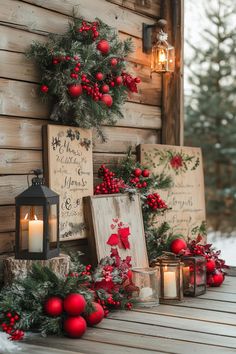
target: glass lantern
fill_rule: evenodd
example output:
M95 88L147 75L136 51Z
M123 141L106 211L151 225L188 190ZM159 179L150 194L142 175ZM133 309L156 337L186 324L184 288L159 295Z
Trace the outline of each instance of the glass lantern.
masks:
M183 263L178 259L172 256L165 256L167 255L159 257L157 264L160 268L160 303L170 303L174 301L183 301L183 280L182 273Z
M205 293L206 291L206 262L205 257L199 256L185 256L187 257L182 257L182 260L184 264L183 271L183 287L184 295L189 296L193 296L193 297L201 295Z
M35 170L34 172L36 176L32 180L32 185L26 190L15 198L16 208L16 234L15 257L17 259L45 260L55 257L59 255L59 195L54 192L43 184L43 178L40 178L41 170Z
M132 278L133 282L137 289L133 292L132 297L136 300L136 304L139 306L149 307L153 306L157 306L159 303L159 268L132 268Z
M175 68L175 51L174 47L167 42L160 42L158 41L157 43L153 45L152 49L151 62L151 73L155 72L158 73L173 72Z

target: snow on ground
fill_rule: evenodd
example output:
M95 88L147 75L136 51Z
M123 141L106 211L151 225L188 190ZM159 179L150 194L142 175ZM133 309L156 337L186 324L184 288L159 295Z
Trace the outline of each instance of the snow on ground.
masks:
M230 234L227 236L223 235L220 233L214 232L210 232L207 237L207 241L208 243L212 243L214 248L217 250L221 250L221 258L225 260L227 265L234 266L236 266L236 233L232 234Z

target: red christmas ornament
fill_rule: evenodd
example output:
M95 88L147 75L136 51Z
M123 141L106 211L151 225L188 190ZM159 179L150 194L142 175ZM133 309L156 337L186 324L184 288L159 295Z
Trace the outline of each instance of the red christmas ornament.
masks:
M75 98L81 95L82 93L82 86L79 84L75 84L73 85L74 84L68 86L68 91L71 97Z
M110 46L107 40L103 39L99 41L97 45L97 49L103 54L107 54L110 50Z
M136 168L133 172L133 174L137 177L141 176L142 172L143 171L139 168Z
M99 323L103 320L104 316L104 310L102 306L100 304L93 302L93 305L95 309L93 312L85 316L85 319L88 325L91 326L95 325Z
M222 285L220 284L222 284L224 280L224 276L223 273L217 270L216 270L214 274L211 274L207 276L207 284L212 287L218 287Z
M61 298L57 297L51 297L46 301L44 305L44 309L47 315L52 316L58 316L62 314L63 310L63 301Z
M86 303L85 298L80 294L76 293L72 293L72 294L67 295L65 299L64 300L63 307L64 305L64 310L65 310L67 314L74 316L80 315L81 313L85 311Z
M96 79L99 81L103 80L104 75L102 74L104 73L98 72L96 75Z
M113 99L112 98L109 94L106 94L102 95L101 101L105 103L108 107L111 107L113 103Z
M185 250L187 247L187 245L184 239L177 239L179 238L176 239L172 241L170 246L171 252L176 253L174 254L179 254L179 253L181 250Z
M146 169L145 168L142 172L142 176L145 177L149 177L150 173L150 171Z
M49 89L47 85L41 85L40 90L42 91L40 92L47 93Z
M103 93L108 93L110 89L108 85L103 85L101 90L102 90Z
M141 81L142 80L138 77L136 77L135 80L136 83L140 83Z
M119 61L115 58L112 58L110 61L111 66L116 66L118 62Z
M84 318L80 316L75 316L77 317L69 317L66 319L64 321L63 327L65 332L69 337L74 338L80 338L85 332L87 328L87 326L86 322Z
M119 76L115 78L115 81L117 85L121 85L123 81L122 77L120 76Z
M208 273L211 273L215 271L216 267L216 265L215 260L211 259L209 259L208 261L207 259L206 265L206 269Z

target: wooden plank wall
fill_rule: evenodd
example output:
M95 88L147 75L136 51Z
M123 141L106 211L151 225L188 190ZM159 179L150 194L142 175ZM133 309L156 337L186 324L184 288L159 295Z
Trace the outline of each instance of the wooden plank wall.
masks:
M37 86L39 82L39 74L33 63L25 58L24 53L26 49L34 40L45 41L48 33L63 33L72 14L73 8L87 20L92 20L97 16L110 25L118 29L121 38L132 37L136 48L135 52L128 58L131 72L142 79L139 93L131 96L125 106L124 111L125 118L118 123L116 127L107 126L103 128L109 139L105 144L100 143L94 133L95 144L94 151L94 171L104 161L108 163L119 160L125 153L129 145L132 145L134 152L136 144L145 143L160 143L161 113L161 77L157 74L150 78L149 65L150 57L142 52L142 22L153 23L160 12L159 0L140 1L136 0L49 0L27 0L23 1L15 0L0 0L0 163L0 258L4 257L13 251L15 222L14 207L14 197L27 187L27 175L31 169L42 167L41 126L47 122L49 112L48 107L37 98Z

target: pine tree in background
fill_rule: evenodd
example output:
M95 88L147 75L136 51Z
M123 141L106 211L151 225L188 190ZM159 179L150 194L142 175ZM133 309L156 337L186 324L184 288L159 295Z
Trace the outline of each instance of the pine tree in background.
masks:
M185 145L202 147L204 158L208 224L218 231L229 232L235 229L236 223L235 213L236 209L236 94L236 34L234 26L236 14L234 0L215 0L208 3L206 13L208 20L207 27L202 35L202 47L195 47L193 43L188 43L194 51L194 55L189 64L191 72L190 83L192 88L191 97L186 97L186 106Z

